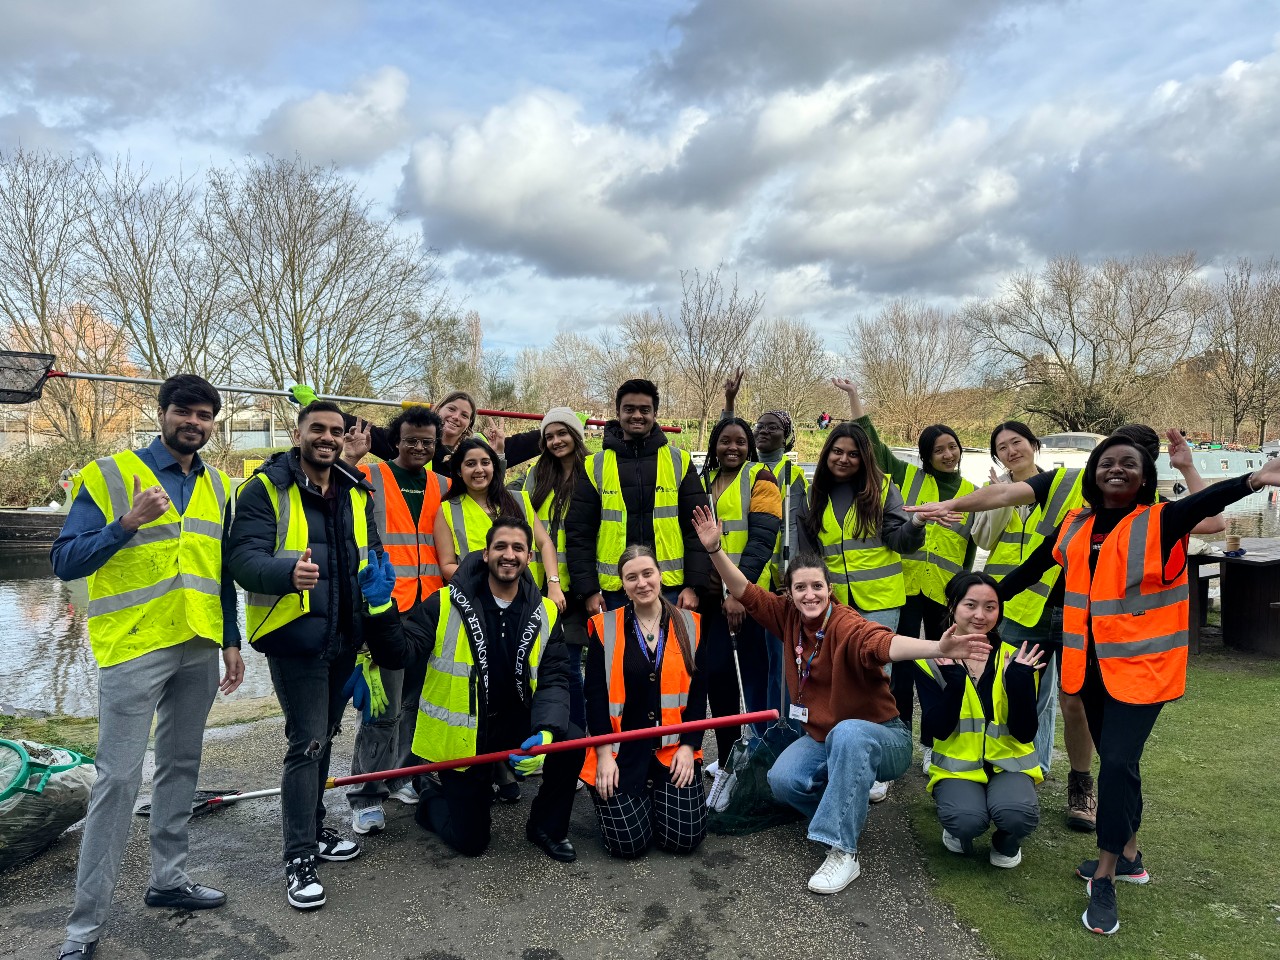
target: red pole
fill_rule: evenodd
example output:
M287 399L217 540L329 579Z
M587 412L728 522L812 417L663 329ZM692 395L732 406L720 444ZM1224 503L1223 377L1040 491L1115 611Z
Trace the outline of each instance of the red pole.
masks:
M522 755L539 755L593 747L628 741L650 739L671 735L776 720L779 715L778 710L766 710L736 715L640 729L563 741L533 748L527 752L509 749L461 759L328 779L326 789L360 783L409 777L430 772L505 761L513 752Z

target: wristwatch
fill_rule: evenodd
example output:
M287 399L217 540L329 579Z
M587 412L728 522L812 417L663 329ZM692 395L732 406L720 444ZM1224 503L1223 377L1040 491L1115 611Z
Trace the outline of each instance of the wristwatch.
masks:
M559 576L548 576L547 579L549 583L557 583L557 584L561 582Z

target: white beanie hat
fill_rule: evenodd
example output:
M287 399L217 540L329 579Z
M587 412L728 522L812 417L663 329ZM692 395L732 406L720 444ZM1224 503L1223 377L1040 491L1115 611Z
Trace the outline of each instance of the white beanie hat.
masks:
M571 409L567 407L554 407L547 412L541 422L540 433L545 434L546 427L554 423L561 423L569 428L585 446L585 436L582 423L578 415Z

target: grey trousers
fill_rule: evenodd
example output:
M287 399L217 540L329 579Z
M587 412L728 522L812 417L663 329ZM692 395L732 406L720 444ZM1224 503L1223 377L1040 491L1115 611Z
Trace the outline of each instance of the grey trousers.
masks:
M997 828L992 843L1003 855L1012 856L1019 848L1022 841L1034 831L1039 822L1039 806L1034 782L1028 774L1017 772L994 773L986 785L956 778L946 778L936 783L933 793L940 822L946 831L961 841L966 850L974 839L984 834L992 824Z
M380 673L388 702L386 712L366 723L362 718L356 735L351 765L352 775L413 765L417 762L412 752L412 744L418 716L425 669L395 670L381 668ZM391 792L410 782L408 777L393 780L368 782L358 785L347 793L347 799L353 811L381 803Z
M98 940L107 919L130 831L153 717L157 718L150 826L151 887L170 889L187 883L188 826L201 758L203 729L219 682L219 647L208 639L193 639L99 670L99 738L95 761L97 780L92 790L79 856L74 905L67 926L67 939L86 943Z

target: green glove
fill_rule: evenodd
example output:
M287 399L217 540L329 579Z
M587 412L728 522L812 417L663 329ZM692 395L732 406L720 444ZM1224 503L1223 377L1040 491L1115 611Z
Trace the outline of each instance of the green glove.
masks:
M319 399L313 388L299 384L289 388L289 392L292 400L300 406L304 407Z
M533 775L541 770L545 759L545 755L525 756L520 753L510 753L509 758L509 763L517 775L522 777ZM543 730L531 736L522 743L519 749L523 752L538 746L544 746L550 744L553 740L553 736L549 731Z
M380 669L372 660L371 655L367 650L357 655L357 663L362 672L369 691L369 712L374 717L379 717L386 712L388 705L388 700L385 689L380 676Z

